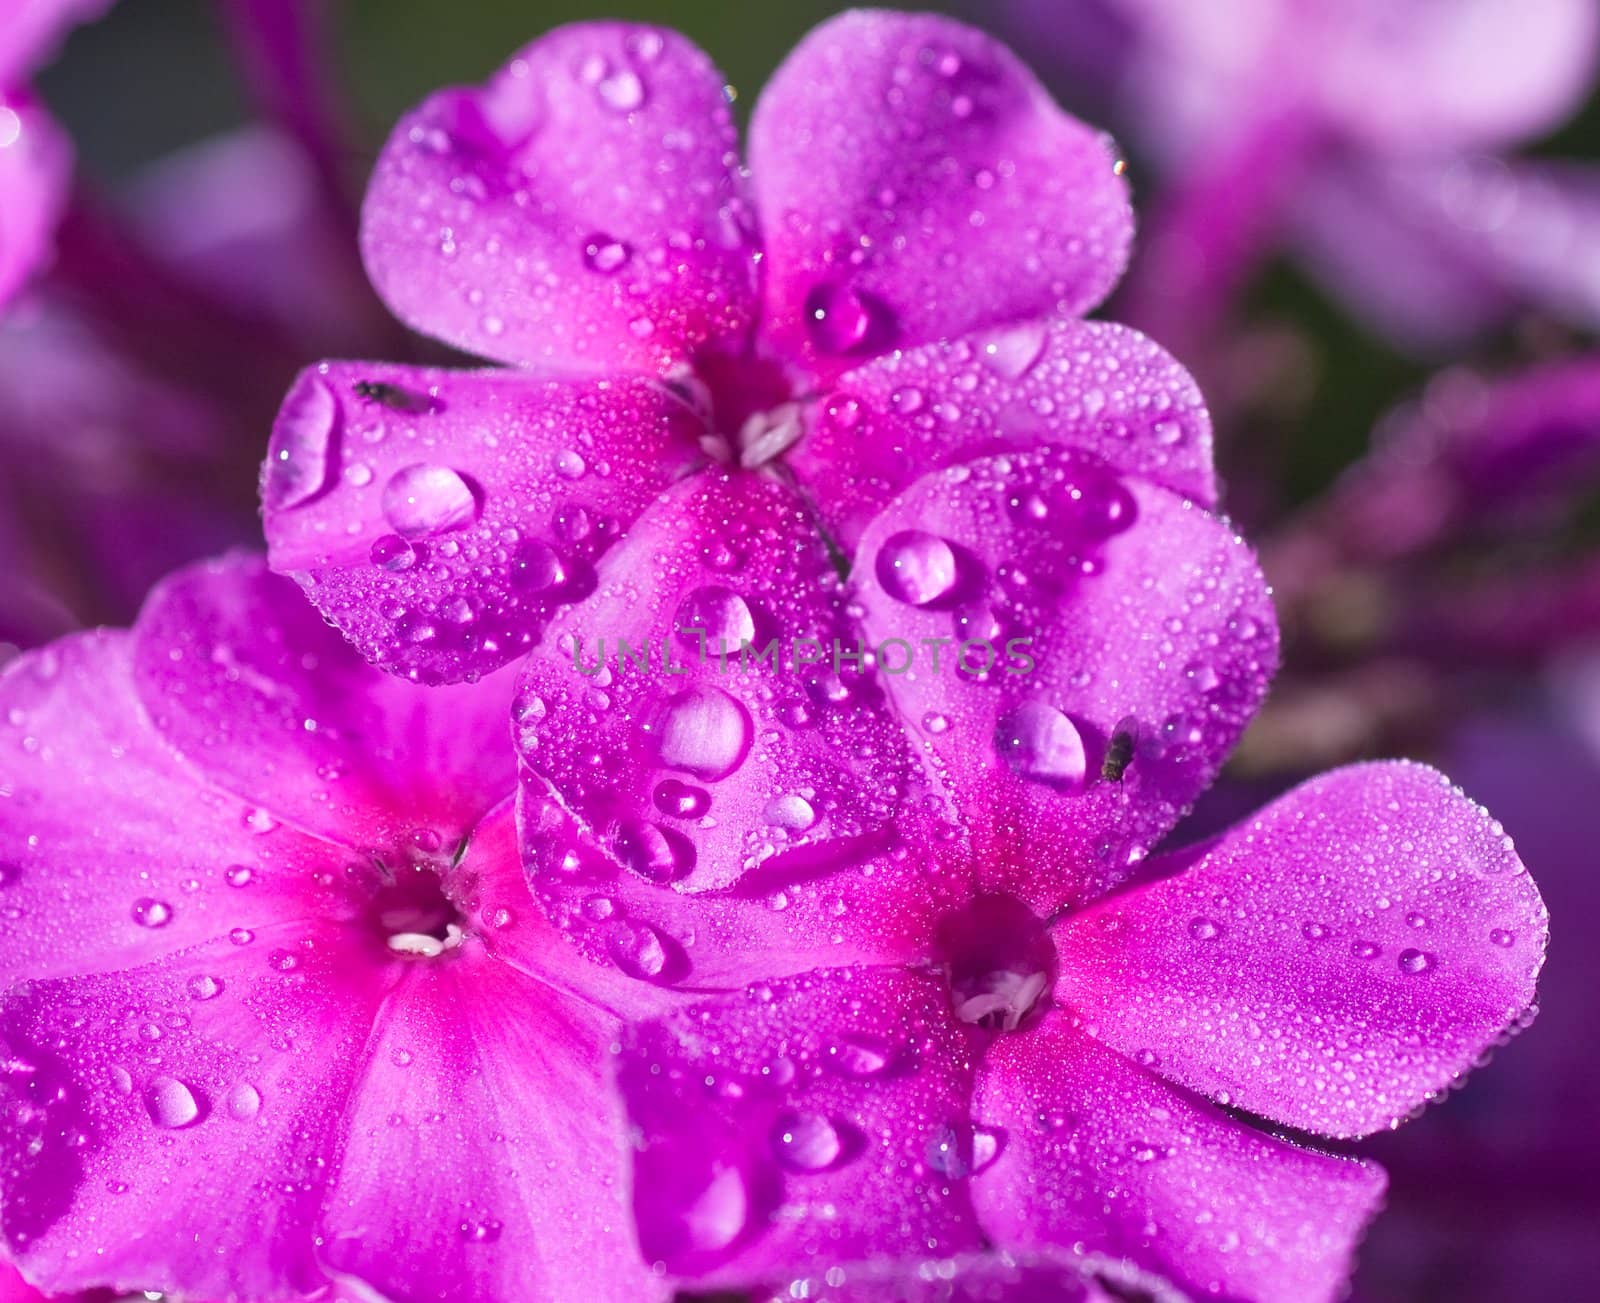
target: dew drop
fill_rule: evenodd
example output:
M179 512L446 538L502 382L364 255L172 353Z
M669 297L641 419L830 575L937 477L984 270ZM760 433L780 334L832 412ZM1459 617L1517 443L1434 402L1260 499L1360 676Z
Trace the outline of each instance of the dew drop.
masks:
M197 1001L208 1001L220 995L224 988L223 982L218 978L207 975L197 975L190 978L186 985L191 998Z
M945 540L923 531L907 530L892 535L879 550L875 564L875 572L879 583L892 598L909 605L924 606L950 594L956 586L958 575L957 559L952 548Z
M996 733L996 749L1013 770L1028 779L1071 791L1081 788L1088 770L1081 736L1071 720L1059 710L1040 702L1026 702L1003 718Z
M599 81L596 88L599 97L606 106L618 112L630 112L638 109L645 103L646 91L643 81L632 70L622 69Z
M650 924L621 922L612 929L607 939L607 948L613 960L624 973L643 980L656 980L661 978L666 968L666 950L660 934Z
M751 609L740 595L725 586L711 585L692 590L680 603L674 616L674 627L679 643L698 650L702 636L706 651L712 654L736 654L745 642L754 643L755 626Z
M862 345L867 339L873 323L871 310L866 302L848 285L835 282L825 282L814 287L806 299L803 310L806 327L814 345L819 351L829 354L844 354Z
M1221 928L1215 921L1203 917L1195 917L1188 923L1188 930L1191 936L1198 940L1212 941L1221 935Z
M172 1076L162 1076L152 1080L144 1094L144 1101L151 1119L157 1126L167 1129L179 1129L187 1127L198 1121L201 1115L200 1104L190 1087Z
M149 897L143 897L135 901L132 910L132 917L139 926L152 929L165 927L172 921L174 911L168 902Z
M1510 948L1515 943L1515 934L1508 930L1496 928L1490 931L1489 938L1494 945L1503 948Z
M315 373L307 373L300 378L284 400L275 428L265 490L268 508L289 509L306 503L322 491L327 482L338 411L337 400L327 383Z
M765 807L764 816L769 823L792 832L803 832L815 824L817 816L814 807L803 797L796 793L773 798Z
M675 881L691 872L695 864L696 854L693 844L679 832L656 824L630 821L622 825L612 841L618 857L629 870L651 883L662 885Z
M462 476L449 467L428 463L417 463L397 470L385 484L382 495L382 511L390 526L404 538L413 539L456 529L472 522L478 514L477 499Z
M1401 951L1398 957L1398 964L1402 972L1413 975L1418 975L1429 971L1436 966L1436 956L1431 953L1417 949L1409 948Z
M844 1150L840 1131L826 1118L819 1115L786 1110L778 1116L772 1132L772 1145L779 1162L791 1170L804 1173L821 1172L837 1162Z
M704 780L715 781L726 777L742 764L752 741L752 726L748 713L734 698L719 688L702 684L674 695L663 703L651 729L655 737L658 756L664 765L685 770Z
M588 238L584 247L584 264L590 270L603 275L613 275L623 267L631 256L631 251L628 245L602 233L596 233Z
M240 1081L231 1088L228 1096L227 1105L230 1116L236 1120L245 1121L255 1117L259 1111L262 1100L260 1092L251 1083Z
M415 564L417 557L416 551L408 541L396 534L386 534L373 541L369 551L369 558L373 564L390 571L403 571L409 569Z
M885 1043L874 1038L853 1038L843 1041L834 1048L830 1061L833 1067L843 1075L854 1078L872 1078L884 1074L890 1066L893 1059L892 1049Z

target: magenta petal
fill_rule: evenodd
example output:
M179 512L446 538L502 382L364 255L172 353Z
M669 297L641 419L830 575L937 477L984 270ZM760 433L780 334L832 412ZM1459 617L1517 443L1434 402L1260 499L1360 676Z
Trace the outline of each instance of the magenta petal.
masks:
M180 762L153 727L132 683L130 637L98 631L72 637L14 660L0 676L0 952L0 987L19 979L77 974L142 964L239 927L251 929L283 920L349 915L355 906L335 885L317 886L316 870L341 867L343 853L202 782Z
M1221 520L1161 489L1059 448L989 458L920 479L873 522L857 550L854 579L868 639L877 647L884 690L933 757L970 832L989 846L987 888L1019 893L1039 915L1091 897L1129 872L1208 784L1260 702L1276 659L1276 629L1267 590L1252 555Z
M1275 1303L1317 1303L1340 1296L1362 1228L1380 1203L1385 1179L1377 1166L1305 1150L1269 1137L1164 1083L1088 1037L1055 1012L1026 1033L998 1037L980 1064L974 1096L974 1116L1004 1135L997 1162L972 1180L972 1195L985 1235L1015 1251L1056 1245L1127 1257L1192 1295Z
M905 957L936 893L896 847L914 828L923 772L869 672L844 609L843 589L814 523L794 493L772 478L706 474L672 488L641 517L627 539L602 565L596 593L558 621L527 661L516 704L518 742L525 771L523 821L532 885L580 939L652 980L741 985L756 976L867 957Z
M372 282L397 315L417 329L479 355L513 363L656 371L684 361L698 345L743 331L755 315L754 247L740 193L737 140L720 73L696 46L668 30L618 23L585 23L559 28L522 50L486 86L439 91L397 124L371 178L363 212L362 249Z
M750 159L765 241L766 333L788 356L807 358L821 371L835 373L855 358L1051 314L1077 315L1098 304L1122 272L1134 229L1127 193L1110 140L1058 109L1027 69L1004 46L977 30L942 17L859 10L830 20L805 38L779 69L757 103L751 126Z
M322 1219L323 1258L334 1270L356 1276L396 1303L489 1303L512 1298L657 1299L669 1294L640 1261L625 1203L626 1156L622 1120L607 1080L614 1020L494 962L470 945L445 963L411 966L387 1000L345 1123L339 1167Z
M270 563L300 582L320 609L370 661L425 682L453 682L493 670L522 654L538 636L551 611L588 591L595 559L696 450L700 424L686 406L652 382L541 380L506 372L455 372L363 363L328 363L302 374L283 402L261 482Z
M113 0L8 0L5 9L5 26L0 32L0 88L12 86L29 78L33 71L51 57L56 46L72 26L99 18L110 6Z
M891 355L845 375L816 408L812 430L789 456L842 545L852 547L872 517L920 475L986 454L1055 444L1097 455L1119 470L1143 476L1209 506L1216 501L1210 418L1196 383L1183 366L1147 337L1118 324L1060 319L1032 321Z
M4 1222L8 1248L39 1283L56 1292L107 1284L121 1290L166 1290L197 1298L286 1298L319 1285L312 1239L340 1104L350 1087L380 993L342 975L337 956L354 941L349 930L326 924L279 924L242 947L224 938L128 973L19 985L5 1000L0 1022L8 1063L0 1091L7 1099L0 1139L6 1176Z
M625 1037L618 1080L636 1138L632 1198L642 1251L672 1275L707 1284L755 1284L805 1274L820 1261L962 1252L979 1247L962 1163L971 1072L968 1051L936 982L892 968L820 971L781 985L756 987L633 1029Z
M134 632L134 681L162 736L211 781L272 815L346 846L386 850L410 840L452 846L515 787L515 771L507 720L512 682L502 674L475 684L425 690L372 669L324 623L294 584L268 571L260 557L237 555L179 572L154 590Z
M63 209L72 166L72 150L69 140L47 113L26 96L6 95L0 82L0 306L4 305L52 254L54 229Z
M1055 938L1062 957L1056 997L1095 1025L1102 1040L1189 1087L1277 1121L1327 1135L1358 1136L1392 1124L1453 1085L1529 1011L1548 933L1544 906L1500 826L1432 769L1406 762L1349 767L1308 782L1208 845L1174 856L1175 875L1112 899L1059 925Z

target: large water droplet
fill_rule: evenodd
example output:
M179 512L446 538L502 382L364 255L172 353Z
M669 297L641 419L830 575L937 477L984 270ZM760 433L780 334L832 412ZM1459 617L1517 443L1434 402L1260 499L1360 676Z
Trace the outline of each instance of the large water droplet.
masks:
M717 584L695 589L682 599L673 618L676 635L681 644L699 651L702 636L707 655L736 654L744 643L754 641L755 625L751 610L742 597L731 589Z
M607 936L607 948L613 960L622 971L635 978L651 981L660 979L666 970L667 952L661 936L654 927L647 924L622 921L614 925Z
M284 400L276 425L265 490L268 508L280 509L294 508L320 493L328 481L334 431L338 420L338 405L332 390L318 374L309 372L301 376Z
M789 794L773 798L764 808L764 816L770 824L791 832L802 832L813 826L817 818L815 809L809 801L799 794Z
M561 587L568 581L568 573L562 559L551 547L536 539L523 540L517 548L511 578L517 586L529 592L547 592Z
M834 282L825 282L814 287L806 299L803 310L805 323L815 348L824 353L843 354L859 347L867 340L873 325L873 313L868 303L850 285Z
M390 571L405 571L415 564L417 557L415 550L410 543L396 534L384 534L374 541L369 550L369 557L373 564Z
M1070 791L1082 788L1086 773L1086 757L1081 736L1071 720L1059 710L1040 702L1026 702L1003 718L996 733L996 748L1014 771L1029 779Z
M627 868L646 880L659 885L672 882L691 872L697 859L694 845L678 831L655 824L629 821L621 826L613 840L617 856Z
M749 1195L743 1175L736 1167L724 1167L715 1173L706 1187L685 1209L682 1220L688 1238L695 1248L704 1252L720 1251L733 1243L743 1230L749 1215Z
M220 995L224 988L223 982L218 978L207 975L197 975L190 978L186 985L191 998L197 1001L208 1001Z
M227 1103L230 1116L237 1120L246 1121L256 1116L260 1109L262 1098L258 1089L248 1082L240 1081L233 1086L229 1093Z
M1436 956L1429 952L1417 949L1406 949L1401 951L1398 957L1398 964L1402 972L1412 975L1419 975L1429 971L1437 964Z
M829 1062L839 1072L846 1076L856 1078L869 1078L881 1075L889 1069L895 1057L893 1048L885 1042L873 1037L852 1037L841 1042L833 1049Z
M169 1129L185 1128L199 1120L201 1113L199 1101L189 1086L173 1077L163 1076L152 1080L144 1094L144 1102L151 1118L157 1126Z
M824 1171L838 1161L844 1148L840 1132L826 1117L785 1109L775 1122L772 1134L772 1145L779 1162L793 1171L810 1173Z
M961 1179L983 1170L995 1161L1000 1147L1000 1135L993 1130L962 1122L941 1127L930 1139L925 1154L929 1167L950 1179Z
M665 779L657 785L653 793L653 802L656 808L664 814L678 818L696 818L705 813L711 803L710 795L702 788L673 779Z
M880 549L875 564L875 573L880 584L890 596L903 603L920 606L935 602L952 592L957 583L958 567L956 555L948 542L936 536L919 530L907 530L892 535Z
M168 902L149 897L144 897L135 901L132 910L133 919L140 926L153 929L164 927L172 921L174 911Z
M749 749L752 733L751 721L743 706L722 689L702 684L674 695L664 703L650 729L655 737L658 757L664 765L685 770L710 782L731 774L743 761Z
M617 112L630 112L642 107L646 98L646 88L639 76L629 69L622 69L600 80L596 88L602 102Z
M613 275L625 265L631 255L631 250L627 244L602 233L595 233L588 238L584 247L584 263L590 270L603 275Z
M1047 339L1047 329L1043 324L1029 322L998 332L986 338L979 346L979 355L986 366L1005 379L1013 381L1019 380L1035 366L1043 353Z
M382 496L382 510L387 521L401 536L411 539L456 529L473 522L478 512L477 499L462 476L448 467L427 463L417 463L397 470L385 484Z

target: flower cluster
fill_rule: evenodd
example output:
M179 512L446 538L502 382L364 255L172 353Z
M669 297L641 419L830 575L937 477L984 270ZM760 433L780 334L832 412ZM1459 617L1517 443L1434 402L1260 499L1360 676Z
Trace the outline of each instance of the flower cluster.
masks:
M330 360L297 378L276 420L260 485L268 550L182 569L156 588L130 630L80 633L20 657L0 677L0 1231L23 1276L50 1293L106 1288L258 1300L369 1291L390 1300L669 1299L678 1289L817 1299L1336 1298L1385 1181L1374 1162L1317 1147L1392 1127L1449 1089L1530 1011L1547 932L1543 903L1501 827L1433 769L1396 761L1321 775L1224 832L1174 850L1166 843L1261 706L1279 651L1269 587L1218 506L1206 404L1179 363L1133 329L1082 319L1118 281L1133 235L1124 171L1109 140L1060 110L1007 48L945 18L855 11L806 36L758 99L742 163L723 77L678 34L621 23L568 26L533 42L483 87L441 91L400 122L374 168L361 244L377 290L407 324L493 364L470 370ZM990 658L889 665L890 645L1026 647L1026 674ZM858 650L767 671L739 653L799 641ZM600 638L661 656L585 661Z

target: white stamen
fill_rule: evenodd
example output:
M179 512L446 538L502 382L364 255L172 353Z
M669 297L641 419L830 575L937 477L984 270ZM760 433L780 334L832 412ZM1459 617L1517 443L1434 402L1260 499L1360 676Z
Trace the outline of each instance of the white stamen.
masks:
M1034 1006L1047 985L1047 975L1039 970L1021 974L1007 969L986 974L958 996L954 1005L957 1018L969 1023L1008 1031L1015 1030L1023 1018Z
M753 469L764 465L779 456L797 441L803 433L799 404L786 403L767 411L754 414L746 420L740 432L740 465L747 469Z
M460 926L454 923L446 925L446 937L442 940L426 933L404 932L392 934L387 939L388 948L397 953L425 957L435 957L460 945L464 935Z

